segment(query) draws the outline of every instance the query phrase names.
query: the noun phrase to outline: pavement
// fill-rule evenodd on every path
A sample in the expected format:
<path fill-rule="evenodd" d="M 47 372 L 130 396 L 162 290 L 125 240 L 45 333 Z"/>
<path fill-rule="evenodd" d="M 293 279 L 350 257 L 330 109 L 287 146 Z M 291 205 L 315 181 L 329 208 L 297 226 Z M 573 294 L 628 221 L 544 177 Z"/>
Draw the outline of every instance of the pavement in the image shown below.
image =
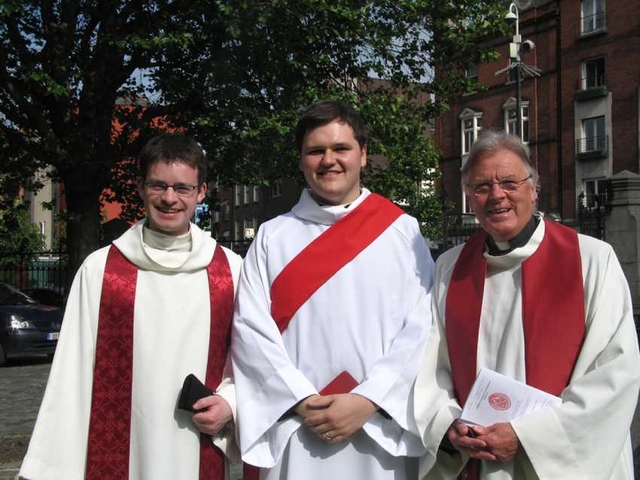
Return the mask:
<path fill-rule="evenodd" d="M 13 480 L 20 467 L 20 461 L 7 461 L 7 458 L 20 458 L 20 451 L 25 452 L 43 395 L 51 365 L 49 361 L 44 358 L 13 363 L 6 367 L 0 369 L 0 436 L 0 480 Z M 636 477 L 640 479 L 640 406 L 636 411 L 631 431 L 634 448 L 635 469 Z M 231 465 L 231 480 L 242 480 L 242 475 L 240 465 Z M 6 452 L 12 450 L 12 455 Z"/>
<path fill-rule="evenodd" d="M 47 358 L 42 358 L 11 362 L 6 368 L 0 368 L 0 480 L 13 480 L 19 471 L 21 461 L 7 461 L 8 458 L 13 459 L 24 456 L 43 396 L 51 365 Z M 240 464 L 231 465 L 230 480 L 242 480 L 242 474 Z"/>

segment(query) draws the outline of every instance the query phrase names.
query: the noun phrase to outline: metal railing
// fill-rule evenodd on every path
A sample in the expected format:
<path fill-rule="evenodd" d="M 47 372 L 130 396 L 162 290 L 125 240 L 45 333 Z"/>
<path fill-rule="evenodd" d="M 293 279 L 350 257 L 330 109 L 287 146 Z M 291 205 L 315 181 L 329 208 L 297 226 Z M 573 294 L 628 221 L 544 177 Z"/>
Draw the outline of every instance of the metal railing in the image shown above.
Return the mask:
<path fill-rule="evenodd" d="M 601 87 L 606 86 L 606 74 L 601 74 L 599 75 L 592 75 L 579 79 L 576 86 L 577 90 L 584 91 L 589 89 Z"/>
<path fill-rule="evenodd" d="M 593 154 L 604 155 L 608 153 L 608 135 L 604 135 L 600 136 L 594 136 L 576 139 L 576 155 Z"/>
<path fill-rule="evenodd" d="M 605 217 L 610 213 L 607 206 L 610 199 L 611 193 L 610 186 L 607 184 L 605 193 L 593 194 L 586 195 L 583 191 L 576 199 L 577 223 L 574 228 L 581 233 L 603 240 L 605 240 Z"/>
<path fill-rule="evenodd" d="M 37 254 L 33 254 L 21 252 L 3 252 L 3 261 L 0 265 L 0 282 L 7 283 L 21 290 L 34 289 L 50 290 L 64 296 L 67 277 L 68 255 L 64 252 L 48 252 Z"/>

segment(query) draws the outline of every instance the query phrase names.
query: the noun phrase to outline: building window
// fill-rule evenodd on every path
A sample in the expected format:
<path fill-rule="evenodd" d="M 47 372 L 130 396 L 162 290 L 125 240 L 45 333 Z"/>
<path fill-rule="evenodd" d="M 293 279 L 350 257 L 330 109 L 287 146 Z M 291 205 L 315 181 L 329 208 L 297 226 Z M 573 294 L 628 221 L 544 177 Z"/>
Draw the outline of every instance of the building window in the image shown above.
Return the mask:
<path fill-rule="evenodd" d="M 259 201 L 259 192 L 260 188 L 257 186 L 253 186 L 253 202 L 256 203 Z"/>
<path fill-rule="evenodd" d="M 278 179 L 272 182 L 270 186 L 270 197 L 273 198 L 280 197 L 282 194 L 282 180 Z"/>
<path fill-rule="evenodd" d="M 234 185 L 235 207 L 241 204 L 242 194 L 242 186 L 240 185 Z"/>
<path fill-rule="evenodd" d="M 582 7 L 581 30 L 581 34 L 588 34 L 600 31 L 606 29 L 606 9 L 605 0 L 582 0 Z"/>
<path fill-rule="evenodd" d="M 524 144 L 529 142 L 529 111 L 528 102 L 526 102 L 521 107 L 521 138 Z M 515 103 L 512 108 L 505 109 L 504 115 L 505 129 L 509 134 L 517 135 L 516 127 L 517 121 Z"/>
<path fill-rule="evenodd" d="M 247 218 L 243 219 L 243 239 L 246 240 L 251 240 L 254 238 L 255 232 L 254 227 L 255 223 L 255 219 L 245 219 Z"/>
<path fill-rule="evenodd" d="M 224 221 L 228 221 L 230 218 L 230 204 L 227 202 L 225 202 L 223 206 L 223 219 Z"/>
<path fill-rule="evenodd" d="M 605 85 L 605 60 L 603 56 L 599 58 L 586 60 L 582 62 L 582 76 L 580 89 L 583 90 L 599 87 Z"/>
<path fill-rule="evenodd" d="M 589 118 L 582 121 L 583 138 L 581 140 L 578 146 L 578 153 L 602 152 L 607 150 L 607 137 L 605 133 L 605 119 L 604 115 L 599 117 Z"/>
<path fill-rule="evenodd" d="M 482 112 L 475 112 L 469 109 L 465 109 L 460 117 L 461 121 L 461 150 L 463 155 L 468 154 L 474 141 L 478 136 L 482 129 Z"/>
<path fill-rule="evenodd" d="M 242 240 L 241 229 L 241 225 L 240 221 L 236 220 L 234 220 L 234 236 L 233 240 L 236 241 Z"/>
<path fill-rule="evenodd" d="M 476 62 L 470 62 L 465 70 L 465 76 L 469 79 L 477 83 L 478 79 L 478 63 Z"/>
<path fill-rule="evenodd" d="M 584 179 L 583 184 L 582 205 L 585 207 L 590 209 L 600 207 L 605 205 L 607 200 L 606 180 L 602 178 L 597 179 Z"/>

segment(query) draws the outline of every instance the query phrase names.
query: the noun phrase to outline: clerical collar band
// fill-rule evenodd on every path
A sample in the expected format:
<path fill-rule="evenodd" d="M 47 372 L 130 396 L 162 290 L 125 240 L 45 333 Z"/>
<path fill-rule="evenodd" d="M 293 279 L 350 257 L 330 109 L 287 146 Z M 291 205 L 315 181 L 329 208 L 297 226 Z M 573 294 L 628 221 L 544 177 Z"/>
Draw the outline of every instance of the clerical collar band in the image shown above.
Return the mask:
<path fill-rule="evenodd" d="M 507 254 L 517 248 L 524 246 L 530 239 L 538 225 L 540 218 L 533 214 L 530 219 L 522 230 L 512 239 L 507 242 L 502 242 L 496 243 L 494 239 L 489 235 L 487 237 L 486 243 L 489 254 L 493 256 L 499 256 Z"/>

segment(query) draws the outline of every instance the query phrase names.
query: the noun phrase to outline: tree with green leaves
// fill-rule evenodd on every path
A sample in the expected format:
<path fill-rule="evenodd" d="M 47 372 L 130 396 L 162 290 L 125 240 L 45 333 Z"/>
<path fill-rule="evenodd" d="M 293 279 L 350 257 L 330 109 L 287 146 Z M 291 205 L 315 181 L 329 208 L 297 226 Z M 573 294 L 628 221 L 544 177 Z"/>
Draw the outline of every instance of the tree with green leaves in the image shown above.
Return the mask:
<path fill-rule="evenodd" d="M 14 202 L 14 204 L 6 207 L 0 216 L 0 266 L 6 268 L 8 267 L 13 268 L 24 264 L 30 259 L 45 249 L 44 239 L 37 226 L 29 220 L 29 216 L 28 207 L 22 203 Z"/>
<path fill-rule="evenodd" d="M 371 128 L 371 153 L 386 155 L 388 164 L 384 172 L 371 170 L 370 186 L 405 202 L 420 217 L 434 215 L 433 206 L 421 208 L 420 184 L 436 166 L 436 154 L 425 136 L 425 121 L 442 110 L 450 99 L 472 88 L 463 75 L 466 64 L 491 54 L 480 49 L 478 40 L 501 32 L 503 2 L 484 0 L 435 1 L 431 0 L 267 0 L 256 2 L 241 0 L 113 0 L 97 2 L 78 0 L 0 0 L 0 135 L 4 157 L 0 165 L 0 181 L 28 181 L 36 171 L 52 166 L 52 175 L 64 183 L 67 207 L 67 241 L 72 269 L 99 244 L 100 199 L 106 187 L 115 200 L 133 194 L 131 179 L 136 175 L 131 162 L 162 120 L 162 128 L 185 129 L 203 143 L 212 164 L 211 177 L 226 185 L 237 183 L 264 185 L 280 177 L 297 175 L 296 160 L 291 131 L 301 109 L 320 98 L 342 98 L 356 103 Z M 385 88 L 372 88 L 361 80 L 372 76 L 386 81 Z"/>

